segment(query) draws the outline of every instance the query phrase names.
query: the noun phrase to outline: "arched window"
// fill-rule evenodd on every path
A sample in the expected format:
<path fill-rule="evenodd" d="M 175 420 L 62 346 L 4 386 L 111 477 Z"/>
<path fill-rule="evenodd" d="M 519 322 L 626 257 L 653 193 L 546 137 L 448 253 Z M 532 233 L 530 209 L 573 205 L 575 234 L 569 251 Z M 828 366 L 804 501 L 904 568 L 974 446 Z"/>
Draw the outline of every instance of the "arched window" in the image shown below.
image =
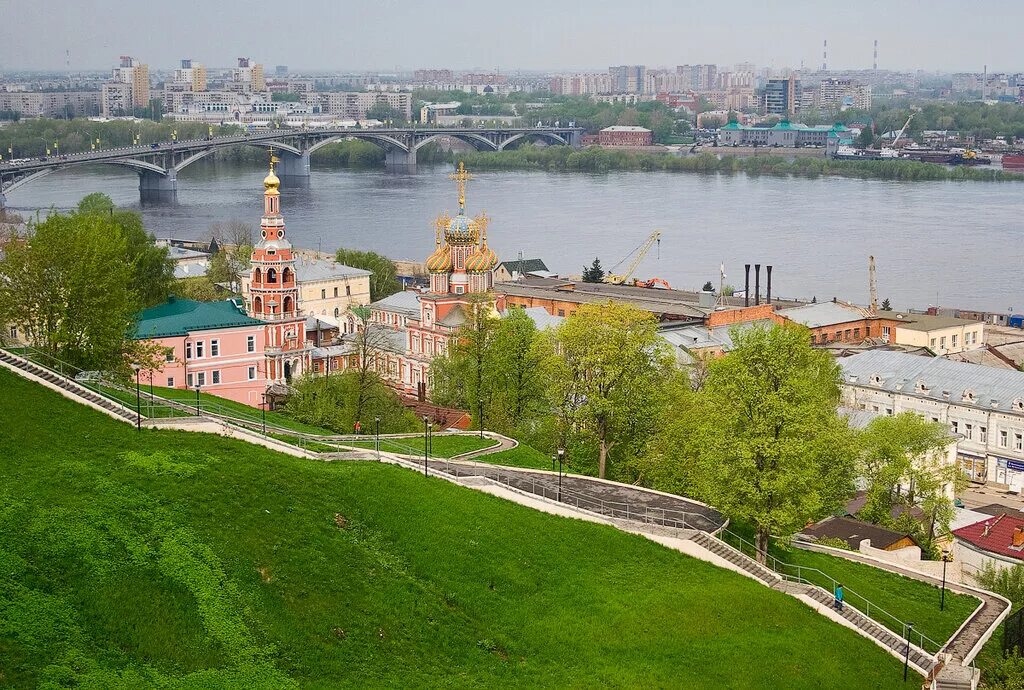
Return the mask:
<path fill-rule="evenodd" d="M 293 299 L 289 296 L 285 296 L 283 300 L 283 313 L 291 313 L 293 310 Z"/>
<path fill-rule="evenodd" d="M 286 284 L 292 281 L 294 276 L 290 268 L 285 267 L 282 272 L 282 283 Z"/>
<path fill-rule="evenodd" d="M 269 268 L 266 273 L 266 283 L 277 283 L 277 274 L 275 269 Z"/>
<path fill-rule="evenodd" d="M 253 301 L 253 310 L 255 314 L 261 314 L 263 310 L 263 304 L 262 297 L 256 296 Z"/>
<path fill-rule="evenodd" d="M 262 281 L 262 271 L 258 266 L 253 273 L 253 284 L 260 284 Z"/>
<path fill-rule="evenodd" d="M 334 317 L 337 318 L 340 316 L 340 309 L 336 307 L 335 309 L 334 307 Z"/>

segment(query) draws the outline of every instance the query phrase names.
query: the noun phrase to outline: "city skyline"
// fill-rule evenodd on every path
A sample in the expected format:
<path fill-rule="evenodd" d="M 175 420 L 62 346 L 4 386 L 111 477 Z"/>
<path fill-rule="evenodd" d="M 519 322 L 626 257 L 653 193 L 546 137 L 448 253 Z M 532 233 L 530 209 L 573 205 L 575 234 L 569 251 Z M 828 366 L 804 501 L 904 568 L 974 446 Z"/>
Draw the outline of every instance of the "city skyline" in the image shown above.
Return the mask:
<path fill-rule="evenodd" d="M 974 4 L 970 17 L 997 15 L 1001 20 L 986 28 L 986 42 L 934 40 L 962 25 L 964 10 L 956 0 L 883 2 L 872 0 L 856 7 L 845 5 L 826 10 L 808 0 L 792 0 L 784 10 L 765 17 L 762 4 L 744 0 L 713 8 L 701 3 L 655 0 L 642 6 L 583 7 L 578 5 L 553 5 L 527 0 L 513 11 L 471 4 L 465 0 L 441 0 L 428 6 L 398 2 L 348 8 L 317 0 L 309 0 L 281 9 L 284 19 L 267 26 L 267 16 L 238 0 L 227 0 L 214 7 L 193 1 L 172 5 L 147 6 L 114 0 L 98 11 L 92 6 L 64 3 L 56 18 L 53 5 L 30 5 L 1 0 L 6 25 L 17 28 L 0 47 L 0 70 L 99 70 L 111 68 L 119 55 L 135 55 L 155 69 L 171 69 L 181 58 L 192 57 L 211 67 L 230 66 L 238 55 L 247 55 L 266 65 L 285 64 L 300 70 L 406 71 L 421 67 L 493 70 L 600 71 L 615 63 L 670 67 L 684 63 L 754 63 L 760 67 L 818 69 L 824 61 L 822 41 L 828 40 L 828 68 L 839 70 L 872 68 L 874 39 L 879 41 L 879 69 L 952 72 L 1015 71 L 1024 68 L 1014 50 L 1013 30 L 1024 18 L 1024 6 L 1003 6 L 991 1 Z M 501 26 L 501 40 L 495 40 L 494 26 Z M 889 16 L 903 21 L 878 21 Z"/>

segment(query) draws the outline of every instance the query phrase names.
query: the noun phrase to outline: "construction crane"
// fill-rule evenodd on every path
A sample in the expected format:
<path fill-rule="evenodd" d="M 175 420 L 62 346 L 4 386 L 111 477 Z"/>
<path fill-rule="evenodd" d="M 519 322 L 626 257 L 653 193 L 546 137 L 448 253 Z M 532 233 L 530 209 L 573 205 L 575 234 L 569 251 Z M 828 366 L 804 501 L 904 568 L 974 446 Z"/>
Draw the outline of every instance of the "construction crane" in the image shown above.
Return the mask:
<path fill-rule="evenodd" d="M 894 139 L 891 147 L 895 149 L 899 141 L 902 137 L 910 123 L 915 113 L 912 111 L 910 115 L 903 126 Z"/>
<path fill-rule="evenodd" d="M 655 230 L 644 242 L 624 257 L 621 261 L 614 265 L 604 277 L 602 282 L 618 285 L 624 284 L 629 280 L 651 248 L 657 243 L 660 251 L 660 242 L 661 230 Z M 635 257 L 629 265 L 627 270 L 621 274 L 614 273 L 614 270 L 635 254 Z"/>
<path fill-rule="evenodd" d="M 877 313 L 879 307 L 877 294 L 876 273 L 875 258 L 872 254 L 869 258 L 869 281 L 870 303 L 870 310 L 872 314 Z"/>

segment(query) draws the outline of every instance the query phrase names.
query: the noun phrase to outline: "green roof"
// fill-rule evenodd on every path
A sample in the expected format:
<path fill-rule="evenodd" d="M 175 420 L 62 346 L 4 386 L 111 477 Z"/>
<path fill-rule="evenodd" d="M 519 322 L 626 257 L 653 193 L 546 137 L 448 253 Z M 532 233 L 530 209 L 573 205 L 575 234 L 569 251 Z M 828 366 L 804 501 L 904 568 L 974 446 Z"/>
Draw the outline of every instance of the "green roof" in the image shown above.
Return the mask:
<path fill-rule="evenodd" d="M 180 336 L 196 331 L 260 325 L 264 322 L 246 315 L 237 304 L 229 300 L 214 302 L 202 302 L 171 297 L 167 302 L 144 310 L 139 314 L 135 334 L 136 338 L 150 338 Z"/>

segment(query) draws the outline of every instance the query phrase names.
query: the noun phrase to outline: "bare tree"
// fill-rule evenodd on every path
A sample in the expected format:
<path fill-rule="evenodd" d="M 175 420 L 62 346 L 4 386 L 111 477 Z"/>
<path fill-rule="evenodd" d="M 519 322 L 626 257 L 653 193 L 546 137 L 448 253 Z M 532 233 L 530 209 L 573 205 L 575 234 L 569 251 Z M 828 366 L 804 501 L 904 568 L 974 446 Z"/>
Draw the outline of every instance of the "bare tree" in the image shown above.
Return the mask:
<path fill-rule="evenodd" d="M 357 396 L 354 417 L 360 420 L 364 410 L 380 389 L 384 372 L 377 372 L 382 353 L 389 352 L 393 331 L 383 324 L 372 320 L 370 307 L 360 306 L 350 309 L 357 319 L 356 331 L 352 336 L 352 354 L 356 359 Z"/>

